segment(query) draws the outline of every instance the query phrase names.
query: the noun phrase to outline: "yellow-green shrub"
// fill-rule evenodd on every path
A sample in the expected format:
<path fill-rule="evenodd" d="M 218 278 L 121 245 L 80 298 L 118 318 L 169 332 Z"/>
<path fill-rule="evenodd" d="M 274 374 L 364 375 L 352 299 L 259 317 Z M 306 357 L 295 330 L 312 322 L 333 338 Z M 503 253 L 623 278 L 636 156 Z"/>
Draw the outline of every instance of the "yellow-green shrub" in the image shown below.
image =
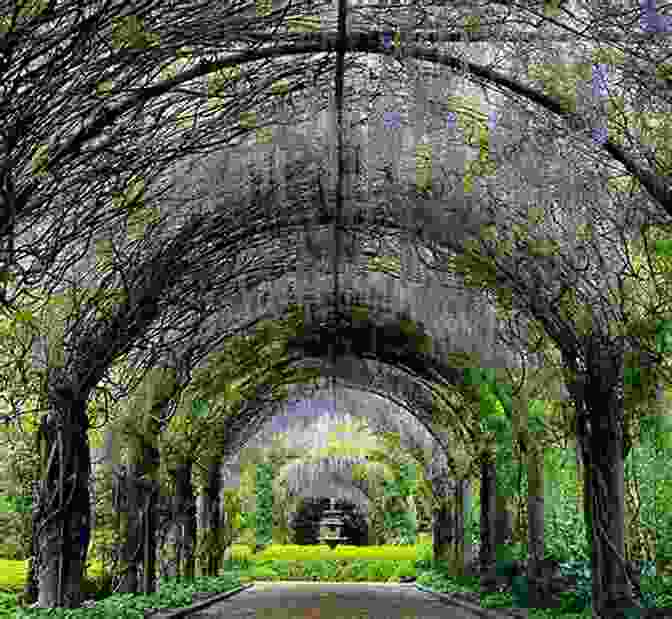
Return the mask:
<path fill-rule="evenodd" d="M 336 560 L 353 559 L 373 559 L 395 561 L 401 561 L 405 560 L 414 561 L 417 557 L 417 550 L 415 546 L 397 546 L 391 545 L 371 547 L 341 546 L 331 550 L 325 545 L 304 546 L 298 545 L 270 545 L 264 551 L 255 556 L 265 559 L 296 560 L 327 560 L 332 559 Z"/>
<path fill-rule="evenodd" d="M 27 573 L 27 561 L 0 559 L 0 590 L 6 591 L 17 592 L 22 591 L 25 584 Z"/>
<path fill-rule="evenodd" d="M 270 580 L 277 579 L 278 574 L 274 569 L 268 566 L 255 566 L 252 574 L 256 579 L 263 580 Z"/>
<path fill-rule="evenodd" d="M 395 566 L 387 562 L 377 561 L 370 561 L 367 566 L 366 574 L 367 580 L 372 582 L 387 581 L 392 574 Z"/>

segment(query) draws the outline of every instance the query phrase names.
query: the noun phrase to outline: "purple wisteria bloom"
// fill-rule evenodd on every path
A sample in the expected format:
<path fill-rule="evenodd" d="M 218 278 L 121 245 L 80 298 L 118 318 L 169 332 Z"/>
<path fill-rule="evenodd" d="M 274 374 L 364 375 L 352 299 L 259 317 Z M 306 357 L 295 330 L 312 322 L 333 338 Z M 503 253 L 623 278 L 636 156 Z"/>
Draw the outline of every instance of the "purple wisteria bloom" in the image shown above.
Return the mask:
<path fill-rule="evenodd" d="M 640 19 L 640 26 L 644 32 L 648 32 L 652 33 L 659 32 L 672 32 L 672 17 L 664 15 L 660 15 L 657 13 L 655 0 L 640 0 L 640 5 L 642 12 Z"/>
<path fill-rule="evenodd" d="M 447 116 L 447 126 L 450 130 L 455 129 L 457 122 L 457 116 L 455 112 L 449 112 Z"/>
<path fill-rule="evenodd" d="M 289 417 L 299 417 L 316 418 L 320 415 L 327 412 L 333 415 L 336 409 L 334 400 L 288 400 L 286 409 L 284 413 L 273 417 L 271 423 L 272 430 L 276 432 L 284 432 L 289 429 Z"/>
<path fill-rule="evenodd" d="M 384 32 L 383 35 L 383 44 L 385 48 L 385 49 L 389 49 L 392 45 L 392 36 L 393 36 L 391 32 Z"/>
<path fill-rule="evenodd" d="M 489 114 L 487 124 L 488 128 L 492 131 L 496 128 L 497 116 L 497 115 L 496 111 L 491 111 Z"/>
<path fill-rule="evenodd" d="M 608 137 L 608 129 L 605 127 L 597 127 L 592 130 L 593 141 L 597 145 L 603 145 L 607 141 Z"/>
<path fill-rule="evenodd" d="M 384 123 L 387 128 L 391 128 L 398 129 L 401 123 L 401 116 L 399 112 L 384 112 Z"/>
<path fill-rule="evenodd" d="M 608 65 L 604 64 L 595 64 L 592 69 L 592 82 L 593 96 L 598 97 L 604 97 L 608 96 L 607 81 Z"/>
<path fill-rule="evenodd" d="M 608 96 L 607 81 L 608 65 L 604 64 L 594 64 L 592 70 L 592 87 L 593 97 L 598 98 L 604 98 Z M 608 140 L 608 127 L 601 126 L 593 129 L 592 133 L 594 144 L 601 146 Z"/>

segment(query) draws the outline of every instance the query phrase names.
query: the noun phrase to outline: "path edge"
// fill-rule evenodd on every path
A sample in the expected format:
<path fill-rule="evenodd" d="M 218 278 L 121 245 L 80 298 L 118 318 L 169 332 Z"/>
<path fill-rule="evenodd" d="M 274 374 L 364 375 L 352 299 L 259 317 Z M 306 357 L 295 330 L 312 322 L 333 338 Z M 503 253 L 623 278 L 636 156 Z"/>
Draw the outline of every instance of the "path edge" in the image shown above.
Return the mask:
<path fill-rule="evenodd" d="M 182 619 L 189 615 L 242 592 L 254 586 L 256 582 L 250 582 L 228 591 L 213 596 L 184 608 L 170 610 L 166 609 L 155 609 L 154 612 L 148 613 L 145 609 L 145 617 L 151 619 Z"/>
<path fill-rule="evenodd" d="M 456 605 L 464 608 L 486 619 L 501 619 L 502 615 L 516 619 L 527 619 L 528 615 L 524 610 L 502 609 L 486 609 L 468 602 L 460 599 L 453 595 L 439 592 L 426 588 L 419 584 L 415 583 L 415 588 L 423 592 L 431 594 L 450 605 Z"/>

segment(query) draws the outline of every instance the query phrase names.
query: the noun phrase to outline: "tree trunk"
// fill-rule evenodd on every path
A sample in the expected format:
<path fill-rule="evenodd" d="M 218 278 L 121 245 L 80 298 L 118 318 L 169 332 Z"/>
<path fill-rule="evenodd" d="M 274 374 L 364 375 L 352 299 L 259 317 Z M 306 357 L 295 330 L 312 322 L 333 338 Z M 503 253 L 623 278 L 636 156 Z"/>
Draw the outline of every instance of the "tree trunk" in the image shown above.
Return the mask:
<path fill-rule="evenodd" d="M 497 492 L 495 501 L 496 505 L 495 536 L 495 547 L 500 549 L 509 544 L 512 536 L 513 528 L 513 518 L 512 513 L 508 506 L 507 497 Z"/>
<path fill-rule="evenodd" d="M 471 558 L 471 553 L 466 549 L 472 547 L 466 538 L 466 524 L 469 513 L 467 510 L 470 506 L 468 480 L 458 480 L 455 486 L 455 503 L 454 532 L 454 551 L 453 556 L 455 567 L 455 573 L 460 576 L 464 574 L 465 569 Z"/>
<path fill-rule="evenodd" d="M 222 514 L 220 507 L 221 469 L 220 463 L 218 461 L 210 466 L 207 486 L 204 491 L 202 507 L 203 511 L 199 527 L 202 532 L 201 539 L 203 546 L 198 552 L 202 559 L 201 569 L 202 575 L 217 576 L 222 561 L 224 536 Z"/>
<path fill-rule="evenodd" d="M 125 467 L 123 477 L 118 482 L 116 508 L 119 512 L 121 517 L 120 539 L 122 544 L 120 568 L 121 574 L 121 581 L 118 589 L 119 593 L 138 593 L 140 565 L 143 558 L 143 551 L 142 544 L 143 538 L 141 530 L 140 515 L 142 507 L 142 500 L 139 490 L 139 486 L 134 476 L 134 469 L 130 467 Z"/>
<path fill-rule="evenodd" d="M 197 526 L 196 519 L 196 504 L 192 482 L 192 462 L 183 462 L 174 469 L 175 486 L 175 497 L 177 522 L 179 523 L 178 566 L 179 575 L 192 580 L 195 575 L 195 547 Z"/>
<path fill-rule="evenodd" d="M 528 444 L 527 458 L 528 462 L 528 551 L 529 555 L 528 572 L 531 576 L 536 576 L 539 563 L 544 559 L 545 551 L 544 526 L 544 481 L 543 452 Z"/>
<path fill-rule="evenodd" d="M 623 423 L 623 401 L 618 392 L 622 382 L 622 356 L 602 348 L 590 348 L 591 353 L 597 353 L 584 374 L 569 387 L 577 406 L 577 436 L 584 465 L 584 499 L 586 503 L 586 520 L 590 523 L 593 578 L 593 611 L 595 616 L 616 619 L 626 616 L 624 609 L 635 606 L 625 563 L 624 519 L 625 515 L 624 482 Z"/>
<path fill-rule="evenodd" d="M 481 499 L 480 530 L 481 542 L 479 559 L 482 568 L 490 566 L 496 562 L 496 547 L 495 543 L 496 523 L 496 471 L 494 457 L 485 455 L 481 463 L 481 478 L 480 495 Z"/>
<path fill-rule="evenodd" d="M 160 545 L 160 561 L 159 565 L 161 578 L 165 580 L 168 579 L 175 579 L 179 578 L 179 546 L 180 542 L 179 523 L 174 517 L 167 526 Z"/>
<path fill-rule="evenodd" d="M 36 541 L 38 505 L 39 503 L 39 484 L 33 484 L 33 507 L 31 516 L 32 522 L 32 534 L 29 541 L 28 556 L 28 565 L 26 581 L 23 593 L 23 604 L 28 605 L 35 603 L 38 599 L 39 586 L 38 585 L 38 567 L 36 555 L 37 546 Z"/>
<path fill-rule="evenodd" d="M 439 507 L 433 509 L 433 557 L 434 561 L 444 561 L 451 562 L 452 558 L 451 545 L 454 535 L 454 517 L 452 505 L 453 497 L 449 496 L 442 500 Z"/>
<path fill-rule="evenodd" d="M 633 604 L 632 592 L 622 562 L 625 558 L 624 507 L 624 479 L 622 447 L 616 440 L 601 433 L 601 439 L 589 441 L 593 444 L 591 449 L 592 465 L 585 468 L 585 495 L 587 499 L 587 519 L 590 523 L 592 532 L 593 588 L 594 601 L 599 613 L 608 608 L 614 608 Z"/>
<path fill-rule="evenodd" d="M 143 594 L 150 595 L 157 591 L 156 572 L 157 519 L 158 491 L 158 483 L 155 484 L 150 482 L 147 489 L 147 508 L 144 514 L 143 531 L 144 536 L 143 543 L 143 549 L 144 553 L 142 567 L 143 572 L 142 585 Z"/>
<path fill-rule="evenodd" d="M 544 519 L 544 481 L 543 452 L 530 443 L 527 447 L 528 475 L 528 559 L 527 574 L 530 585 L 529 589 L 531 600 L 540 602 L 546 598 L 545 583 L 541 584 L 541 566 L 545 556 Z"/>
<path fill-rule="evenodd" d="M 86 411 L 86 398 L 77 400 L 72 390 L 58 386 L 49 390 L 49 412 L 42 418 L 40 432 L 42 482 L 38 512 L 38 533 L 36 541 L 39 558 L 38 574 L 39 583 L 38 606 L 42 608 L 78 608 L 82 601 L 81 585 L 86 559 L 90 534 L 90 504 L 89 481 L 91 470 L 90 453 L 87 434 L 88 422 Z"/>
<path fill-rule="evenodd" d="M 470 532 L 472 517 L 472 492 L 471 481 L 466 479 L 462 481 L 462 501 L 464 517 L 464 521 L 463 525 L 464 529 L 463 542 L 463 565 L 465 569 L 473 562 L 474 556 L 474 552 L 473 543 Z"/>

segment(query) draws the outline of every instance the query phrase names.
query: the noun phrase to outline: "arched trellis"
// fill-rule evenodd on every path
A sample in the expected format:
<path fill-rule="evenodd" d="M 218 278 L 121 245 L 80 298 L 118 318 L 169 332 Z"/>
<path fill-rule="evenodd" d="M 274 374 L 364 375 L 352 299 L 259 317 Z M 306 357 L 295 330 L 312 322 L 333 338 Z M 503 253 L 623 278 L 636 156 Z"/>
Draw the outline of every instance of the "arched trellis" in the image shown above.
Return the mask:
<path fill-rule="evenodd" d="M 142 332 L 143 327 L 151 323 L 152 319 L 159 315 L 158 309 L 150 304 L 157 298 L 157 294 L 148 294 L 139 301 L 135 298 L 133 308 L 138 309 L 137 302 L 142 303 L 146 300 L 150 303 L 147 313 L 142 316 L 124 336 L 121 343 L 113 337 L 123 321 L 117 321 L 115 316 L 114 333 L 110 333 L 110 329 L 102 332 L 96 343 L 101 345 L 92 348 L 97 352 L 102 353 L 101 361 L 91 374 L 88 373 L 88 368 L 84 362 L 85 355 L 83 353 L 76 361 L 73 371 L 74 379 L 70 381 L 66 378 L 65 373 L 56 373 L 50 385 L 51 392 L 50 396 L 55 410 L 68 411 L 67 401 L 76 402 L 78 396 L 85 395 L 96 381 L 95 372 L 104 369 L 105 360 L 113 358 L 118 349 L 123 347 L 133 339 L 133 330 L 137 333 Z M 551 332 L 557 335 L 561 339 L 562 326 L 556 321 L 549 319 L 546 325 Z M 582 343 L 578 341 L 566 345 L 568 359 L 574 359 L 573 353 L 582 349 Z M 589 376 L 598 388 L 598 392 L 607 389 L 608 385 L 598 380 L 594 372 Z M 580 385 L 576 385 L 577 399 L 585 398 L 585 392 L 581 394 Z M 116 351 L 114 346 L 109 349 L 101 344 L 108 344 L 111 337 L 115 341 Z M 158 282 L 155 289 L 160 294 L 163 285 L 167 285 L 166 282 Z M 599 364 L 602 357 L 598 354 L 591 358 L 592 362 Z M 600 346 L 592 347 L 591 342 L 587 342 L 587 352 Z M 539 315 L 546 318 L 550 315 L 539 311 Z M 77 447 L 85 450 L 86 444 L 78 444 Z M 84 346 L 89 343 L 84 337 L 81 341 Z M 524 297 L 525 291 L 518 291 L 520 297 Z M 598 404 L 592 401 L 593 408 L 599 408 Z M 82 429 L 86 424 L 78 424 Z M 125 318 L 122 311 L 121 319 Z M 167 265 L 161 264 L 162 269 Z M 542 306 L 538 302 L 537 307 Z M 64 393 L 68 397 L 63 397 Z"/>
<path fill-rule="evenodd" d="M 294 361 L 304 365 L 309 358 L 320 359 L 319 365 L 322 375 L 345 373 L 350 380 L 356 357 L 373 360 L 398 368 L 416 379 L 422 379 L 426 386 L 439 380 L 442 385 L 460 386 L 472 391 L 474 400 L 478 401 L 480 392 L 472 385 L 466 384 L 461 370 L 445 366 L 438 360 L 429 361 L 427 342 L 420 336 L 404 339 L 401 325 L 409 326 L 403 322 L 377 325 L 371 321 L 357 320 L 355 328 L 341 330 L 339 342 L 344 342 L 348 351 L 340 351 L 336 367 L 330 367 L 331 358 L 329 342 L 320 341 L 321 335 L 326 334 L 328 339 L 334 335 L 333 325 L 319 321 L 316 325 L 304 320 L 299 327 L 300 334 L 289 338 L 289 349 L 294 356 Z M 230 438 L 222 446 L 222 453 L 236 452 L 245 441 L 245 436 L 251 437 L 263 423 L 258 406 L 251 405 L 245 407 L 235 418 L 227 421 L 227 432 Z M 432 395 L 424 397 L 425 407 L 429 408 L 429 419 L 434 408 Z M 494 543 L 482 543 L 483 554 L 494 552 Z M 491 479 L 495 472 L 490 464 L 489 474 Z M 241 428 L 237 436 L 230 428 Z M 259 407 L 265 408 L 267 403 L 260 400 Z M 494 488 L 491 484 L 486 491 L 493 493 Z M 387 385 L 386 392 L 390 391 L 392 383 Z M 444 511 L 442 517 L 447 518 L 448 514 Z M 490 500 L 485 500 L 482 504 L 487 505 Z M 366 374 L 359 371 L 360 378 Z"/>
<path fill-rule="evenodd" d="M 539 298 L 536 294 L 539 287 L 535 287 L 535 295 L 529 296 L 533 303 L 530 305 L 537 307 L 533 311 L 535 315 L 563 349 L 566 347 L 575 351 L 584 349 L 585 344 L 590 346 L 585 350 L 589 350 L 592 345 L 588 340 L 584 341 L 581 337 L 576 338 L 572 344 L 569 340 L 573 337 L 565 337 L 567 333 L 571 332 L 571 328 L 567 329 L 567 325 L 556 317 L 551 317 L 546 311 L 539 311 Z M 575 397 L 582 398 L 585 392 L 574 389 Z M 579 373 L 586 371 L 586 367 L 579 367 L 574 370 Z M 618 372 L 610 372 L 611 376 L 615 376 Z M 599 384 L 605 385 L 604 381 L 598 381 Z M 616 355 L 622 354 L 616 349 Z M 599 392 L 604 387 L 598 387 Z M 597 344 L 598 348 L 601 344 Z M 567 353 L 570 355 L 575 353 Z"/>
<path fill-rule="evenodd" d="M 353 371 L 353 368 L 362 367 L 355 363 L 344 363 L 332 368 L 328 358 L 322 357 L 309 358 L 301 356 L 295 360 L 298 367 L 320 367 L 324 380 L 334 380 L 339 384 L 346 385 L 358 390 L 368 391 L 390 400 L 414 416 L 436 440 L 442 452 L 448 459 L 448 467 L 451 467 L 450 448 L 445 438 L 437 433 L 437 429 L 432 419 L 433 399 L 426 386 L 419 385 L 408 377 L 381 364 L 375 364 L 371 359 L 366 363 L 372 367 L 366 372 Z M 222 451 L 222 460 L 238 452 L 247 441 L 254 436 L 258 428 L 234 422 L 232 426 L 241 428 L 241 432 L 234 438 L 233 433 L 229 434 L 231 441 Z M 272 407 L 279 412 L 285 406 L 282 401 L 260 403 L 265 407 Z M 453 473 L 457 474 L 456 465 L 452 464 Z M 253 415 L 251 408 L 244 415 Z M 272 410 L 267 413 L 268 417 L 274 416 Z"/>
<path fill-rule="evenodd" d="M 375 367 L 373 360 L 342 365 L 339 371 L 330 370 L 316 383 L 292 385 L 290 389 L 292 401 L 298 400 L 309 401 L 322 398 L 319 394 L 324 392 L 325 387 L 338 388 L 334 394 L 343 393 L 342 388 L 346 387 L 355 394 L 368 393 L 377 396 L 380 401 L 387 401 L 408 415 L 426 438 L 415 445 L 424 451 L 424 473 L 429 482 L 434 501 L 445 499 L 450 486 L 449 479 L 456 474 L 454 463 L 452 476 L 450 472 L 450 437 L 442 434 L 433 426 L 431 412 L 432 399 L 431 394 L 418 387 L 402 373 L 394 373 L 393 369 L 383 366 Z M 285 416 L 287 403 L 280 401 L 268 403 L 272 426 L 277 426 L 278 416 Z M 258 440 L 252 431 L 248 430 L 236 443 L 248 446 L 249 439 L 258 444 Z M 370 413 L 369 408 L 357 408 L 354 417 L 368 418 Z M 365 371 L 352 371 L 362 364 L 372 367 Z M 410 437 L 404 435 L 405 442 Z M 310 422 L 315 423 L 314 417 Z"/>
<path fill-rule="evenodd" d="M 235 426 L 243 427 L 252 418 L 248 416 L 247 420 L 240 424 L 232 423 L 234 430 L 229 429 L 231 434 L 235 434 Z M 386 331 L 384 327 L 382 330 L 378 330 L 380 334 L 377 339 L 385 338 L 390 336 L 389 329 Z M 245 410 L 248 415 L 253 414 L 256 407 L 253 405 L 245 406 Z M 403 329 L 397 329 L 397 333 L 402 339 L 408 335 L 408 334 L 403 333 Z M 389 359 L 386 361 L 394 363 L 398 363 L 398 359 Z M 424 361 L 419 360 L 420 366 L 426 367 Z M 254 430 L 254 426 L 248 425 L 248 430 L 252 431 Z M 323 317 L 318 315 L 313 317 L 313 319 L 317 318 L 318 320 Z M 387 310 L 384 313 L 390 314 L 390 310 L 388 308 L 384 308 Z M 374 334 L 374 341 L 376 339 Z M 416 361 L 416 365 L 418 365 L 417 360 Z M 239 420 L 243 418 L 240 416 Z M 302 355 L 306 355 L 303 352 Z M 425 375 L 425 381 L 427 378 Z"/>
<path fill-rule="evenodd" d="M 315 442 L 315 423 L 322 427 L 326 421 L 330 425 L 339 420 L 343 422 L 353 421 L 351 416 L 344 416 L 342 409 L 329 407 L 329 401 L 322 399 L 314 400 L 308 393 L 314 385 L 296 384 L 292 390 L 293 399 L 286 402 L 275 402 L 269 405 L 270 410 L 296 410 L 293 404 L 304 403 L 310 406 L 306 413 L 309 419 L 298 424 L 288 419 L 285 440 L 288 444 L 288 452 L 270 455 L 270 462 L 274 464 L 274 499 L 278 501 L 277 505 L 290 505 L 281 512 L 289 519 L 299 494 L 308 487 L 316 475 L 344 485 L 351 491 L 355 490 L 361 495 L 355 504 L 363 498 L 372 500 L 372 489 L 366 480 L 345 479 L 352 470 L 352 466 L 366 461 L 363 457 L 351 454 L 352 447 L 345 446 L 345 451 L 338 447 L 329 456 L 321 455 L 323 449 L 327 447 L 327 443 Z M 271 429 L 277 431 L 278 415 L 273 415 L 269 422 L 251 439 L 253 444 L 262 446 L 270 439 Z M 269 461 L 265 454 L 259 454 L 250 461 L 246 459 L 245 470 L 250 473 L 249 463 L 261 460 Z M 228 482 L 235 487 L 240 484 L 240 474 Z M 364 447 L 358 438 L 354 438 L 359 447 L 354 448 L 356 453 Z M 379 463 L 369 463 L 369 469 L 378 468 Z M 366 444 L 376 443 L 371 436 L 367 438 Z M 247 508 L 253 510 L 253 497 Z M 345 476 L 342 480 L 338 475 L 339 469 Z M 366 515 L 369 511 L 368 506 L 364 506 L 363 511 Z M 303 395 L 300 400 L 295 400 L 299 392 Z M 251 447 L 247 442 L 245 449 Z"/>
<path fill-rule="evenodd" d="M 437 377 L 436 370 L 432 373 L 428 375 L 427 371 L 433 369 L 430 367 L 432 363 L 428 363 L 426 359 L 420 359 L 414 358 L 402 359 L 399 354 L 390 356 L 389 351 L 386 360 L 394 364 L 398 364 L 402 361 L 407 361 L 404 365 L 405 369 L 409 369 L 415 373 L 426 376 L 430 379 L 434 379 Z M 380 334 L 377 339 L 386 339 L 390 335 L 383 330 L 379 330 Z M 374 344 L 375 336 L 376 331 L 375 329 L 368 334 L 374 338 L 370 343 Z M 308 348 L 317 343 L 313 341 L 314 342 L 308 342 Z M 398 333 L 401 338 L 405 337 L 403 333 Z M 409 361 L 412 365 L 407 365 Z M 355 350 L 358 346 L 354 346 Z"/>

